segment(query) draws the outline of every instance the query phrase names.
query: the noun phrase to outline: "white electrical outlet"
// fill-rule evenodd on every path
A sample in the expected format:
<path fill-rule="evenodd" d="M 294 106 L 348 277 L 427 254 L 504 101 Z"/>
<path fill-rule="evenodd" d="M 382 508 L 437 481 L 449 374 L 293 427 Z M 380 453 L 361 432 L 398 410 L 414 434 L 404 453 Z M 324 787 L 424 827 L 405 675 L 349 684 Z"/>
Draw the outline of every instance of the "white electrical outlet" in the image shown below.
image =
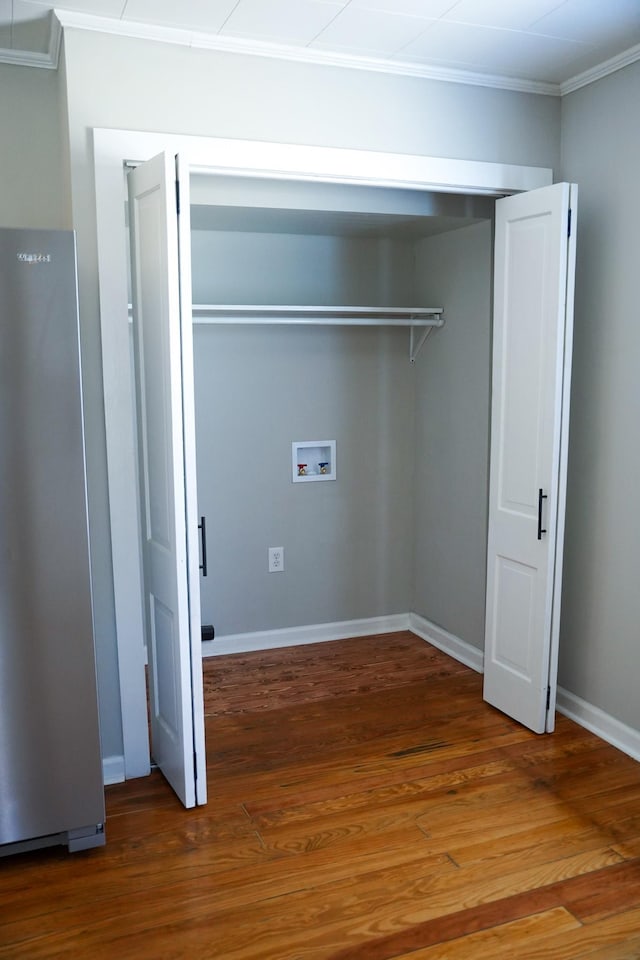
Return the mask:
<path fill-rule="evenodd" d="M 284 571 L 284 547 L 268 547 L 268 572 L 280 572 Z"/>

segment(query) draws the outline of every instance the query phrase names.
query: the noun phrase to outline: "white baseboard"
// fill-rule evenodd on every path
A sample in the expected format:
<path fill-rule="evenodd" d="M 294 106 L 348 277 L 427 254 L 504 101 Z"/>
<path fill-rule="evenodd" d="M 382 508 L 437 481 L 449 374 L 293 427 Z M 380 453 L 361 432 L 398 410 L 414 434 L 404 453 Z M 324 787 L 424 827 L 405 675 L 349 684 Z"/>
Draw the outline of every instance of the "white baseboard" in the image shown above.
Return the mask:
<path fill-rule="evenodd" d="M 425 618 L 412 612 L 409 616 L 409 629 L 426 641 L 479 673 L 483 672 L 484 655 L 482 651 L 463 640 L 439 627 Z"/>
<path fill-rule="evenodd" d="M 211 641 L 202 642 L 202 653 L 204 657 L 273 649 L 364 636 L 402 631 L 409 629 L 409 614 L 398 614 L 389 616 L 287 628 L 276 630 L 222 636 Z"/>
<path fill-rule="evenodd" d="M 640 761 L 640 731 L 630 727 L 603 711 L 563 688 L 558 686 L 556 709 L 562 714 L 573 720 L 580 725 L 633 758 Z"/>
<path fill-rule="evenodd" d="M 125 767 L 124 756 L 119 755 L 102 758 L 103 772 L 103 781 L 105 785 L 120 783 L 125 781 Z"/>

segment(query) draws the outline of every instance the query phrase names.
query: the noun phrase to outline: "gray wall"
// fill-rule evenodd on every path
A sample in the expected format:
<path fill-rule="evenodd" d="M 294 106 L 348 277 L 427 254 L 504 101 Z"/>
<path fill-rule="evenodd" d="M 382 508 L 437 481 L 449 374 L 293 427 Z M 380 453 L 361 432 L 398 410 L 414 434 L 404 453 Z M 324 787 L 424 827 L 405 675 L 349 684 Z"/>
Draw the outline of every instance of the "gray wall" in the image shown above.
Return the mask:
<path fill-rule="evenodd" d="M 484 617 L 490 354 L 491 223 L 485 222 L 419 241 L 262 233 L 194 231 L 192 237 L 193 289 L 195 302 L 446 304 L 447 327 L 432 335 L 413 366 L 408 361 L 409 330 L 392 333 L 368 330 L 195 327 L 195 351 L 199 510 L 208 517 L 210 576 L 201 584 L 204 622 L 214 622 L 218 635 L 414 611 L 482 649 Z M 339 471 L 337 483 L 301 485 L 291 483 L 291 441 L 337 438 Z M 267 545 L 285 546 L 285 576 L 267 574 Z"/>
<path fill-rule="evenodd" d="M 407 612 L 410 603 L 413 453 L 413 370 L 408 361 L 408 331 L 335 328 L 240 328 L 199 325 L 194 331 L 199 512 L 207 517 L 210 576 L 201 582 L 203 621 L 214 623 L 217 636 Z M 193 298 L 199 303 L 399 304 L 415 302 L 415 245 L 409 241 L 353 236 L 194 230 L 192 234 Z M 306 440 L 336 440 L 338 469 L 337 481 L 292 483 L 291 443 Z M 267 573 L 267 546 L 284 546 L 285 571 L 277 576 Z"/>
<path fill-rule="evenodd" d="M 101 370 L 94 198 L 90 129 L 95 126 L 178 132 L 193 134 L 304 143 L 558 167 L 560 103 L 554 98 L 407 78 L 174 47 L 166 44 L 109 37 L 70 29 L 65 32 L 65 56 L 73 215 L 80 242 L 79 260 L 86 418 L 88 423 L 89 497 L 103 741 L 105 755 L 121 753 L 120 713 L 112 587 Z"/>
<path fill-rule="evenodd" d="M 639 253 L 640 191 L 637 186 L 640 169 L 640 62 L 563 98 L 562 177 L 579 183 L 579 222 L 577 238 L 576 299 L 564 589 L 561 624 L 559 682 L 571 692 L 640 730 L 640 697 L 637 690 L 640 673 L 640 591 L 637 584 L 640 567 L 640 511 L 637 504 L 640 485 L 640 392 Z"/>
<path fill-rule="evenodd" d="M 408 361 L 408 331 L 339 328 L 215 327 L 194 327 L 199 511 L 207 516 L 210 577 L 201 581 L 203 622 L 214 622 L 217 636 L 407 612 L 410 601 L 412 472 L 413 372 Z M 337 480 L 292 483 L 291 443 L 306 440 L 336 440 Z M 284 546 L 285 570 L 277 574 L 267 573 L 267 546 Z"/>
<path fill-rule="evenodd" d="M 60 121 L 61 101 L 65 95 L 58 75 L 55 71 L 0 64 L 0 225 L 8 227 L 55 228 L 71 228 L 70 185 L 63 147 L 64 139 Z"/>
<path fill-rule="evenodd" d="M 423 240 L 420 247 L 421 302 L 445 305 L 446 327 L 432 333 L 417 361 L 415 441 L 415 498 L 414 589 L 411 609 L 473 646 L 484 649 L 484 630 L 490 403 L 492 232 L 490 221 Z"/>
<path fill-rule="evenodd" d="M 196 230 L 192 232 L 192 290 L 194 303 L 381 305 L 412 306 L 415 298 L 413 244 L 409 241 L 341 236 L 204 231 Z"/>
<path fill-rule="evenodd" d="M 560 103 L 556 98 L 352 70 L 207 51 L 67 29 L 64 33 L 72 124 L 76 134 L 94 125 L 273 141 L 293 142 L 558 167 Z"/>

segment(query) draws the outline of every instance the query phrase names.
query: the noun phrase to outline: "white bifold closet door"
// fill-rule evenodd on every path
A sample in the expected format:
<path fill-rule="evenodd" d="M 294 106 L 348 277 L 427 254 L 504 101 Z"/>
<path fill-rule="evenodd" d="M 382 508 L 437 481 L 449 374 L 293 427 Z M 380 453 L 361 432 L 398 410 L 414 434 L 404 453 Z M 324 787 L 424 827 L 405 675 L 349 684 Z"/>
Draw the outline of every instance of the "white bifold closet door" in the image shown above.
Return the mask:
<path fill-rule="evenodd" d="M 536 732 L 551 731 L 554 726 L 563 549 L 575 258 L 576 186 L 563 183 L 502 199 L 496 202 L 496 219 L 491 434 L 484 695 L 487 701 Z"/>
<path fill-rule="evenodd" d="M 142 555 L 153 759 L 186 807 L 206 803 L 206 771 L 201 643 L 197 499 L 195 465 L 195 443 L 188 181 L 181 185 L 174 156 L 160 155 L 132 171 L 128 176 L 132 259 L 133 322 L 140 484 Z M 187 223 L 179 222 L 177 207 L 181 189 Z"/>

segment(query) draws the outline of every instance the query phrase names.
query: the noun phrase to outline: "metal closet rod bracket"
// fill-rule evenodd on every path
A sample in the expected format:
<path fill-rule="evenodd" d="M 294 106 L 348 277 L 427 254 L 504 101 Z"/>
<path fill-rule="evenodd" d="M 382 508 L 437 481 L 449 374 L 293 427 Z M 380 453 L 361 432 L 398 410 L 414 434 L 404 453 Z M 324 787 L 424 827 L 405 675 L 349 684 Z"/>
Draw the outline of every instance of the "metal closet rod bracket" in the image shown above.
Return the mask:
<path fill-rule="evenodd" d="M 411 363 L 414 363 L 422 348 L 427 339 L 434 329 L 444 326 L 445 320 L 443 314 L 435 317 L 427 323 L 423 322 L 419 324 L 412 324 L 410 328 L 410 335 L 409 358 Z M 422 331 L 420 338 L 416 341 L 416 328 Z"/>

